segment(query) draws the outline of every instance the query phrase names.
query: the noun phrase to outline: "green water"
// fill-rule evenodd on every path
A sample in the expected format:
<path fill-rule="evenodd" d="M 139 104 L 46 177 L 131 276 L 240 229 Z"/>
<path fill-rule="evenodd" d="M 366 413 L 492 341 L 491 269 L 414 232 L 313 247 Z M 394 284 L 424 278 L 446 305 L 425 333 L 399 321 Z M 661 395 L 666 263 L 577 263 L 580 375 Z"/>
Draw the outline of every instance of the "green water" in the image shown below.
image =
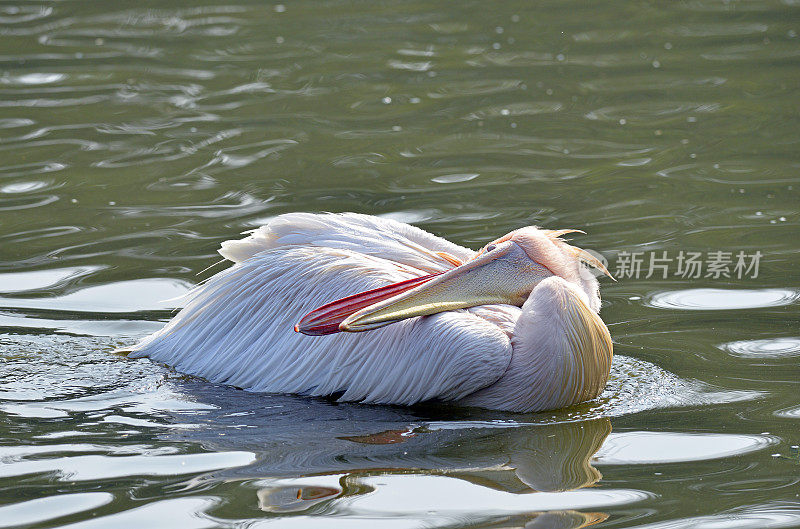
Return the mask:
<path fill-rule="evenodd" d="M 800 526 L 800 311 L 798 200 L 800 188 L 800 11 L 796 1 L 574 2 L 439 3 L 421 2 L 167 2 L 7 2 L 0 5 L 0 527 L 449 527 L 542 527 L 755 528 Z M 291 396 L 257 395 L 213 384 L 110 352 L 159 328 L 171 316 L 175 298 L 209 274 L 220 243 L 289 211 L 355 211 L 401 219 L 474 249 L 521 225 L 585 229 L 574 242 L 603 254 L 620 281 L 602 280 L 603 310 L 617 353 L 612 381 L 601 400 L 555 413 L 518 415 L 427 405 L 411 409 L 347 404 Z M 700 278 L 678 267 L 681 254 L 699 253 Z M 759 269 L 735 268 L 740 251 L 749 267 L 760 251 Z M 624 265 L 631 256 L 643 259 L 640 274 Z M 708 268 L 716 252 L 722 273 Z"/>

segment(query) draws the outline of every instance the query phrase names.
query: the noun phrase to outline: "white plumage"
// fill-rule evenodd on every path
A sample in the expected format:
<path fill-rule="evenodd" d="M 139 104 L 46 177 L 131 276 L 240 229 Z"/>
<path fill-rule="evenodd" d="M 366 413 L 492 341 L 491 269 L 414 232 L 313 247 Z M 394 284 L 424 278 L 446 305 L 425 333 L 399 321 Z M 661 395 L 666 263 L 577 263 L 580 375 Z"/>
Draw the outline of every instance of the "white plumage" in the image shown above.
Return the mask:
<path fill-rule="evenodd" d="M 546 240 L 553 240 L 550 266 L 560 272 L 538 282 L 521 308 L 507 304 L 483 305 L 402 320 L 367 332 L 344 332 L 328 336 L 308 336 L 294 331 L 295 324 L 309 311 L 336 299 L 411 278 L 455 269 L 457 263 L 475 259 L 476 253 L 404 223 L 365 215 L 294 213 L 277 217 L 242 240 L 223 242 L 220 253 L 235 264 L 193 289 L 180 313 L 162 329 L 131 348 L 131 357 L 147 356 L 183 372 L 254 391 L 328 396 L 335 395 L 342 400 L 375 403 L 410 404 L 435 399 L 491 408 L 521 411 L 556 408 L 595 397 L 603 388 L 610 368 L 611 345 L 607 330 L 595 312 L 599 304 L 596 280 L 580 276 L 578 259 L 569 260 L 571 246 L 542 230 L 536 230 Z"/>

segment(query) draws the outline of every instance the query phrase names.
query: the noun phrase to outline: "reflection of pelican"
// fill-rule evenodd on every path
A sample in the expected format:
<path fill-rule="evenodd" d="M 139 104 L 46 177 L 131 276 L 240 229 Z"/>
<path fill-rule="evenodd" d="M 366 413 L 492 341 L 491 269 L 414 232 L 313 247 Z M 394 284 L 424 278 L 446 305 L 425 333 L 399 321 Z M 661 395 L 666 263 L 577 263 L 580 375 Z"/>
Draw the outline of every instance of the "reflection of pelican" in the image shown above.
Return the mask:
<path fill-rule="evenodd" d="M 495 528 L 500 529 L 514 528 L 527 529 L 581 529 L 604 521 L 609 518 L 606 513 L 582 512 L 571 510 L 562 510 L 531 513 L 523 515 L 509 516 L 480 525 L 487 529 Z"/>
<path fill-rule="evenodd" d="M 507 458 L 499 466 L 485 469 L 445 469 L 444 473 L 497 489 L 513 492 L 557 492 L 582 488 L 596 483 L 602 476 L 591 464 L 591 458 L 600 448 L 611 431 L 610 421 L 605 418 L 584 421 L 546 424 L 504 429 L 501 433 L 494 429 L 473 429 L 467 437 L 471 446 L 470 452 L 482 450 Z M 444 446 L 436 456 L 444 457 L 452 450 L 463 452 L 464 448 L 460 442 L 455 446 Z M 514 473 L 496 472 L 500 469 L 511 469 Z M 437 424 L 433 423 L 426 429 L 437 429 Z"/>
<path fill-rule="evenodd" d="M 610 368 L 612 349 L 609 332 L 599 317 L 598 281 L 590 274 L 581 274 L 581 260 L 605 270 L 596 258 L 558 238 L 572 230 L 550 231 L 527 226 L 494 241 L 477 253 L 400 222 L 354 214 L 288 214 L 277 217 L 242 240 L 223 243 L 220 253 L 236 265 L 214 276 L 195 291 L 185 308 L 163 329 L 132 348 L 135 356 L 148 356 L 187 373 L 257 391 L 339 396 L 343 400 L 382 403 L 408 404 L 435 399 L 488 408 L 521 411 L 553 409 L 594 398 L 603 390 Z M 319 337 L 291 332 L 297 321 L 308 312 L 296 328 L 306 334 L 369 331 L 365 333 Z"/>
<path fill-rule="evenodd" d="M 527 429 L 519 435 L 513 436 L 509 448 L 510 459 L 509 465 L 514 467 L 516 476 L 533 490 L 545 492 L 561 491 L 580 488 L 591 485 L 598 481 L 602 476 L 591 464 L 591 458 L 599 450 L 611 431 L 610 421 L 605 417 L 595 420 L 545 425 Z"/>
<path fill-rule="evenodd" d="M 284 478 L 262 478 L 257 482 L 259 507 L 270 512 L 299 512 L 335 498 L 354 498 L 374 490 L 369 484 L 371 476 L 381 476 L 381 482 L 390 480 L 392 475 L 406 476 L 412 468 L 415 475 L 429 474 L 465 480 L 476 485 L 514 494 L 565 491 L 593 485 L 602 476 L 590 465 L 591 458 L 603 443 L 611 429 L 609 419 L 604 418 L 588 421 L 503 428 L 480 427 L 475 423 L 437 422 L 421 425 L 403 437 L 402 447 L 396 446 L 397 439 L 385 432 L 347 437 L 361 456 L 355 459 L 347 444 L 337 446 L 340 454 L 329 459 L 333 465 L 326 472 L 315 466 L 310 469 L 315 475 Z M 602 513 L 576 513 L 572 510 L 533 514 L 539 524 L 530 527 L 582 527 L 606 518 Z M 250 470 L 255 476 L 260 472 L 269 472 L 270 462 L 259 462 L 259 468 Z M 250 445 L 229 445 L 226 438 L 224 447 L 242 449 Z M 330 442 L 319 448 L 329 450 Z M 353 466 L 346 471 L 348 459 Z M 390 442 L 381 449 L 379 443 Z M 359 462 L 373 465 L 360 467 Z"/>
<path fill-rule="evenodd" d="M 198 444 L 211 451 L 244 451 L 256 454 L 256 463 L 224 472 L 224 479 L 270 479 L 275 487 L 298 484 L 297 475 L 304 475 L 302 486 L 329 487 L 335 485 L 329 479 L 313 480 L 314 476 L 351 475 L 355 478 L 378 474 L 443 475 L 508 493 L 553 492 L 577 489 L 594 484 L 602 476 L 591 464 L 592 458 L 611 432 L 611 422 L 605 417 L 580 421 L 546 424 L 520 424 L 512 419 L 518 416 L 472 409 L 455 410 L 440 406 L 408 408 L 358 405 L 284 395 L 258 395 L 202 383 L 194 378 L 178 382 L 185 397 L 205 404 L 204 414 L 197 417 L 197 428 L 171 429 L 165 434 L 171 441 Z M 284 491 L 274 501 L 282 505 L 298 494 Z M 301 495 L 308 500 L 321 496 L 310 489 Z M 179 414 L 175 420 L 183 424 L 188 418 Z"/>

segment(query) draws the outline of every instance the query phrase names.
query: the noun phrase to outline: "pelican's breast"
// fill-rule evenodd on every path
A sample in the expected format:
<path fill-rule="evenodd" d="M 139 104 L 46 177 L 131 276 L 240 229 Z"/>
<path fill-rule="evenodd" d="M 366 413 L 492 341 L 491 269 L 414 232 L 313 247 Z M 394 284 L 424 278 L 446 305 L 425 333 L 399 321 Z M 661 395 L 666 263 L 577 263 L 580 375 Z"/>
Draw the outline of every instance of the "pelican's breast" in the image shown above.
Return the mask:
<path fill-rule="evenodd" d="M 608 379 L 612 357 L 612 345 L 609 331 L 598 315 L 589 308 L 585 294 L 577 286 L 558 277 L 551 277 L 538 284 L 523 306 L 512 336 L 512 358 L 506 373 L 494 384 L 464 399 L 464 404 L 497 409 L 524 412 L 562 408 L 597 397 L 602 391 Z"/>

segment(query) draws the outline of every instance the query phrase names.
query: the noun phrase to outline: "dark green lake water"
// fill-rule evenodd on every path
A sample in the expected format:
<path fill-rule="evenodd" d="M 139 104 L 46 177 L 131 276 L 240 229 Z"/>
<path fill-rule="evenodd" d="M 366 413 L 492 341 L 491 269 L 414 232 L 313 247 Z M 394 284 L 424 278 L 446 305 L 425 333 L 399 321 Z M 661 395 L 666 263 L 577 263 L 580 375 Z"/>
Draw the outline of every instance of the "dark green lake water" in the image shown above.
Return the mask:
<path fill-rule="evenodd" d="M 7 2 L 0 4 L 0 527 L 316 528 L 529 527 L 767 528 L 800 526 L 800 256 L 800 89 L 800 4 L 794 1 L 573 2 L 232 2 L 170 2 Z M 253 394 L 187 377 L 144 360 L 131 360 L 110 352 L 157 329 L 171 316 L 175 298 L 206 276 L 221 242 L 289 211 L 356 211 L 400 219 L 474 249 L 521 225 L 585 229 L 574 242 L 603 254 L 620 281 L 602 280 L 603 318 L 611 329 L 617 355 L 610 386 L 601 399 L 566 411 L 524 415 L 430 406 L 408 409 Z"/>

